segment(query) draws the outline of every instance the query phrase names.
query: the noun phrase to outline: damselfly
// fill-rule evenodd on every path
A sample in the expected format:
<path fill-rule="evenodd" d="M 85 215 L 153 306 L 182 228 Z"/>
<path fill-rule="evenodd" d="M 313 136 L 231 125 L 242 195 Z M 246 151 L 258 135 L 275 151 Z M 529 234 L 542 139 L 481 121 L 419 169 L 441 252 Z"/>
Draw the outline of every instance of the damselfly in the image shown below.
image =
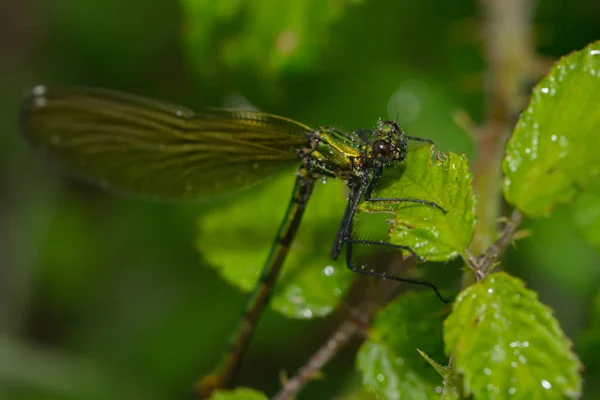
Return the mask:
<path fill-rule="evenodd" d="M 291 165 L 298 164 L 296 181 L 289 206 L 270 251 L 257 285 L 249 300 L 245 313 L 232 337 L 229 350 L 213 374 L 202 379 L 196 388 L 197 393 L 203 395 L 230 382 L 247 348 L 262 311 L 267 303 L 316 181 L 325 178 L 338 178 L 345 181 L 349 189 L 348 203 L 332 246 L 331 259 L 337 259 L 345 245 L 347 266 L 353 271 L 382 278 L 413 283 L 430 287 L 441 297 L 432 283 L 384 274 L 354 266 L 352 248 L 355 244 L 393 247 L 416 254 L 410 247 L 379 241 L 358 240 L 353 238 L 353 221 L 359 201 L 413 202 L 443 210 L 437 203 L 421 199 L 372 197 L 373 192 L 386 167 L 403 161 L 406 157 L 407 140 L 431 142 L 425 139 L 405 135 L 395 121 L 379 121 L 376 129 L 345 133 L 324 126 L 316 129 L 286 118 L 261 112 L 218 109 L 196 112 L 180 106 L 101 89 L 69 87 L 55 89 L 37 85 L 25 101 L 21 113 L 21 130 L 28 142 L 70 173 L 104 187 L 162 199 L 199 199 L 255 185 Z"/>

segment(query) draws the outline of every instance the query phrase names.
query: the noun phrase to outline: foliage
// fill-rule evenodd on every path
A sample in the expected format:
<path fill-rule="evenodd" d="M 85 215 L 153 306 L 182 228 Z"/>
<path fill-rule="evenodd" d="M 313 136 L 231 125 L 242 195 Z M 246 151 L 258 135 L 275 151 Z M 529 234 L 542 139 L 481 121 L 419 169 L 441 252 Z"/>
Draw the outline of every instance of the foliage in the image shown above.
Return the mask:
<path fill-rule="evenodd" d="M 443 308 L 446 308 L 433 293 L 423 292 L 416 294 L 408 294 L 389 304 L 379 312 L 373 323 L 369 335 L 369 339 L 362 344 L 357 357 L 357 366 L 363 376 L 363 384 L 383 398 L 390 399 L 400 399 L 404 398 L 419 399 L 436 398 L 436 392 L 441 392 L 442 379 L 417 352 L 420 347 L 440 361 L 446 361 L 443 352 L 442 334 Z"/>
<path fill-rule="evenodd" d="M 432 148 L 422 146 L 408 152 L 404 162 L 398 167 L 386 170 L 385 178 L 379 184 L 373 195 L 378 198 L 399 198 L 418 199 L 430 201 L 442 207 L 444 211 L 431 206 L 406 202 L 363 202 L 361 209 L 365 211 L 389 213 L 393 215 L 390 228 L 389 239 L 391 243 L 405 245 L 413 248 L 422 259 L 434 261 L 445 261 L 460 255 L 466 257 L 466 251 L 471 241 L 475 223 L 475 200 L 471 186 L 472 177 L 470 173 L 466 156 L 453 153 L 432 153 Z"/>
<path fill-rule="evenodd" d="M 546 215 L 558 204 L 570 201 L 589 185 L 590 181 L 600 174 L 600 159 L 597 155 L 597 149 L 600 144 L 598 133 L 600 126 L 600 90 L 600 42 L 596 42 L 581 51 L 575 52 L 561 59 L 533 90 L 530 103 L 519 119 L 512 137 L 507 145 L 504 166 L 505 179 L 504 188 L 506 199 L 528 216 L 535 217 Z"/>
<path fill-rule="evenodd" d="M 344 1 L 340 2 L 327 2 L 294 0 L 285 4 L 275 0 L 264 0 L 260 7 L 253 6 L 251 1 L 229 0 L 215 2 L 208 0 L 184 0 L 182 4 L 186 21 L 186 31 L 184 35 L 195 70 L 209 76 L 228 68 L 235 69 L 251 68 L 259 73 L 264 80 L 280 74 L 287 69 L 303 69 L 311 66 L 317 61 L 329 35 L 330 27 L 341 16 L 346 5 Z M 215 42 L 222 42 L 222 46 L 214 46 Z M 235 24 L 242 15 L 244 20 Z M 275 20 L 271 17 L 275 14 L 279 17 Z M 222 29 L 229 24 L 230 30 Z M 272 44 L 265 47 L 265 43 Z"/>
<path fill-rule="evenodd" d="M 378 118 L 397 119 L 407 133 L 433 139 L 436 150 L 410 142 L 409 156 L 399 168 L 387 169 L 373 195 L 380 197 L 411 197 L 433 201 L 447 210 L 392 202 L 361 202 L 360 217 L 382 216 L 381 226 L 390 242 L 411 247 L 426 261 L 445 263 L 406 270 L 411 278 L 432 280 L 454 293 L 459 281 L 449 276 L 459 261 L 467 264 L 460 293 L 452 306 L 442 304 L 431 292 L 403 293 L 383 306 L 373 305 L 373 322 L 360 335 L 364 340 L 356 354 L 344 353 L 323 371 L 324 382 L 309 383 L 298 398 L 505 398 L 581 398 L 583 376 L 585 395 L 595 399 L 600 391 L 597 352 L 600 347 L 597 253 L 599 246 L 600 42 L 562 58 L 534 89 L 505 149 L 503 185 L 505 201 L 528 217 L 532 236 L 518 243 L 501 266 L 508 272 L 468 279 L 474 262 L 468 249 L 476 228 L 470 159 L 476 146 L 453 118 L 458 107 L 477 121 L 484 117 L 481 72 L 486 68 L 479 35 L 473 33 L 473 2 L 457 1 L 452 8 L 432 8 L 430 2 L 308 1 L 140 1 L 62 0 L 45 8 L 7 6 L 5 11 L 13 23 L 5 26 L 11 46 L 1 47 L 0 104 L 2 171 L 5 261 L 0 269 L 0 397 L 15 399 L 145 399 L 184 398 L 197 375 L 210 370 L 220 355 L 245 299 L 227 284 L 249 292 L 254 286 L 290 195 L 294 171 L 288 171 L 261 186 L 209 204 L 163 205 L 120 199 L 46 171 L 18 139 L 16 117 L 21 97 L 34 82 L 99 85 L 182 103 L 191 108 L 210 106 L 257 107 L 316 126 L 330 124 L 345 132 L 372 126 Z M 290 376 L 323 342 L 326 335 L 353 303 L 363 301 L 360 285 L 373 284 L 346 271 L 344 259 L 333 262 L 328 257 L 348 192 L 343 181 L 318 184 L 270 304 L 278 312 L 265 314 L 237 381 L 270 394 L 278 391 L 283 368 Z M 558 57 L 599 37 L 594 2 L 579 0 L 568 5 L 539 2 L 534 27 L 544 41 L 536 44 L 544 56 Z M 214 399 L 264 399 L 268 396 L 253 389 L 215 392 Z M 280 315 L 305 320 L 335 312 L 332 318 L 313 321 L 282 320 Z M 567 335 L 582 331 L 575 341 L 576 356 Z M 360 377 L 348 375 L 353 360 Z M 360 287 L 349 290 L 356 277 Z"/>
<path fill-rule="evenodd" d="M 345 207 L 344 188 L 342 182 L 331 182 L 325 185 L 318 184 L 310 200 L 298 234 L 292 245 L 271 303 L 272 307 L 287 316 L 298 318 L 308 318 L 327 315 L 342 299 L 351 281 L 351 274 L 346 268 L 344 260 L 330 260 L 329 255 L 335 233 L 335 228 L 341 217 L 340 212 Z M 244 198 L 220 207 L 200 220 L 199 249 L 210 264 L 218 269 L 223 278 L 245 291 L 253 290 L 261 272 L 272 241 L 288 204 L 285 200 L 276 205 L 269 199 L 291 196 L 295 174 L 291 171 L 253 191 Z M 222 237 L 234 237 L 241 234 L 247 237 L 232 253 L 230 243 L 222 241 Z"/>
<path fill-rule="evenodd" d="M 464 376 L 464 391 L 467 395 L 472 394 L 477 398 L 502 398 L 508 395 L 517 399 L 578 397 L 581 390 L 580 365 L 579 360 L 571 351 L 571 344 L 559 327 L 550 310 L 539 302 L 535 292 L 525 289 L 522 282 L 504 273 L 496 273 L 462 291 L 455 303 L 452 315 L 445 321 L 444 336 L 447 354 L 454 354 L 454 368 Z"/>

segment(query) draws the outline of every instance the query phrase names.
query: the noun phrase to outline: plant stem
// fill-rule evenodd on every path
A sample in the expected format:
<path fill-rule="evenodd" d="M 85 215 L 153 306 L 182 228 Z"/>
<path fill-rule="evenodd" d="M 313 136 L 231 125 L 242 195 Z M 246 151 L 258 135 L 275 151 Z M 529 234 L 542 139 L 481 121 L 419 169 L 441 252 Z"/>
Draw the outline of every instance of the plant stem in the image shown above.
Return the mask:
<path fill-rule="evenodd" d="M 493 244 L 489 246 L 485 253 L 481 255 L 477 261 L 476 268 L 482 276 L 486 276 L 493 270 L 494 264 L 497 259 L 504 251 L 512 241 L 518 227 L 524 218 L 519 211 L 514 210 L 508 221 L 507 221 L 498 238 Z"/>
<path fill-rule="evenodd" d="M 398 283 L 394 281 L 380 280 L 369 288 L 359 303 L 353 307 L 345 307 L 348 315 L 345 319 L 330 336 L 323 346 L 319 348 L 297 372 L 292 378 L 284 382 L 280 391 L 272 400 L 278 400 L 291 399 L 312 379 L 319 376 L 320 371 L 335 355 L 338 351 L 348 343 L 353 336 L 367 331 L 376 312 L 383 307 L 394 297 Z M 393 261 L 387 271 L 393 272 L 399 264 Z M 414 258 L 409 265 L 403 261 L 399 265 L 406 268 L 414 265 Z"/>
<path fill-rule="evenodd" d="M 477 155 L 473 167 L 474 179 L 474 187 L 478 197 L 477 208 L 478 221 L 471 249 L 472 253 L 479 257 L 493 242 L 497 234 L 497 222 L 500 216 L 502 179 L 500 166 L 504 152 L 504 144 L 509 135 L 517 115 L 521 108 L 522 85 L 531 74 L 534 56 L 532 43 L 531 24 L 533 9 L 532 0 L 481 0 L 484 19 L 484 33 L 485 54 L 488 62 L 486 120 L 476 137 Z"/>
<path fill-rule="evenodd" d="M 474 131 L 476 142 L 476 158 L 473 165 L 474 189 L 478 197 L 476 209 L 477 223 L 470 251 L 476 257 L 469 257 L 469 265 L 475 272 L 474 276 L 470 271 L 463 274 L 462 288 L 468 287 L 475 278 L 481 279 L 491 272 L 495 260 L 499 254 L 497 250 L 505 248 L 511 240 L 514 233 L 522 218 L 520 213 L 515 212 L 511 218 L 516 223 L 506 225 L 506 235 L 500 235 L 499 242 L 493 243 L 497 236 L 497 225 L 501 210 L 501 193 L 502 183 L 501 164 L 504 153 L 504 146 L 521 107 L 522 87 L 534 70 L 534 54 L 531 23 L 534 6 L 532 0 L 480 0 L 484 18 L 483 32 L 486 58 L 488 63 L 485 121 L 482 127 Z M 452 382 L 444 381 L 444 393 L 451 389 Z M 451 354 L 448 368 L 453 369 L 454 358 Z M 478 262 L 489 258 L 492 261 Z"/>
<path fill-rule="evenodd" d="M 284 383 L 281 389 L 277 395 L 273 397 L 273 400 L 282 400 L 293 399 L 306 383 L 319 376 L 321 368 L 330 361 L 340 348 L 346 345 L 349 341 L 359 330 L 356 324 L 350 321 L 346 321 L 341 323 L 339 327 L 334 332 L 319 350 L 311 356 L 309 360 L 300 368 L 294 377 Z"/>

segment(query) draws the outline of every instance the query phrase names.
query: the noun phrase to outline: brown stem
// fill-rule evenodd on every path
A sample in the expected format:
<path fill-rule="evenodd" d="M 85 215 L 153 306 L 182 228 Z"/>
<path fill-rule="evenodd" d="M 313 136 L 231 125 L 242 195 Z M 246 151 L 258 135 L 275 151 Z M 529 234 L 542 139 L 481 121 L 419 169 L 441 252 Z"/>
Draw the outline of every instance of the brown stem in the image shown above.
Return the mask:
<path fill-rule="evenodd" d="M 284 383 L 279 393 L 272 400 L 280 400 L 293 399 L 306 383 L 319 376 L 321 368 L 330 361 L 337 352 L 339 348 L 345 346 L 348 342 L 359 330 L 356 324 L 350 321 L 346 321 L 341 324 L 318 351 L 312 355 L 305 365 L 300 368 L 294 377 Z"/>
<path fill-rule="evenodd" d="M 534 8 L 532 0 L 480 0 L 484 19 L 483 29 L 485 53 L 488 63 L 486 121 L 481 128 L 476 130 L 476 158 L 473 165 L 474 189 L 477 195 L 477 224 L 470 250 L 475 257 L 469 256 L 468 264 L 475 273 L 476 279 L 482 279 L 491 271 L 493 263 L 500 252 L 509 243 L 514 233 L 509 230 L 516 228 L 520 222 L 520 214 L 512 214 L 518 221 L 501 235 L 498 242 L 493 244 L 497 234 L 497 222 L 500 216 L 502 179 L 501 170 L 501 163 L 504 152 L 504 145 L 509 135 L 516 116 L 522 107 L 522 86 L 533 72 L 534 56 L 531 22 Z M 466 272 L 463 276 L 462 288 L 472 284 L 474 275 Z M 452 368 L 455 357 L 451 356 L 448 367 Z M 444 391 L 449 390 L 450 382 L 444 382 Z M 480 267 L 479 260 L 489 260 L 484 262 L 485 267 Z"/>
<path fill-rule="evenodd" d="M 474 185 L 478 197 L 477 208 L 478 222 L 471 250 L 478 257 L 496 238 L 498 218 L 500 214 L 502 177 L 500 166 L 504 151 L 504 145 L 514 123 L 515 118 L 522 106 L 522 90 L 523 84 L 532 72 L 533 54 L 531 23 L 533 8 L 531 0 L 481 0 L 484 19 L 484 36 L 485 54 L 488 61 L 486 121 L 476 138 L 477 153 L 473 168 L 475 178 Z"/>
<path fill-rule="evenodd" d="M 508 221 L 507 221 L 498 238 L 476 261 L 476 265 L 475 267 L 483 277 L 487 276 L 493 269 L 496 260 L 498 259 L 499 255 L 503 253 L 512 241 L 518 227 L 521 223 L 523 219 L 522 214 L 515 209 Z"/>
<path fill-rule="evenodd" d="M 398 283 L 394 281 L 384 280 L 377 280 L 367 291 L 358 305 L 354 307 L 345 307 L 347 314 L 346 320 L 342 322 L 322 347 L 317 350 L 292 378 L 284 382 L 280 391 L 272 400 L 292 399 L 310 380 L 318 376 L 321 369 L 354 335 L 367 331 L 373 316 L 380 309 L 394 297 Z M 409 268 L 414 267 L 414 257 L 409 260 L 398 259 L 392 262 L 387 272 L 391 273 L 399 265 L 403 268 Z"/>

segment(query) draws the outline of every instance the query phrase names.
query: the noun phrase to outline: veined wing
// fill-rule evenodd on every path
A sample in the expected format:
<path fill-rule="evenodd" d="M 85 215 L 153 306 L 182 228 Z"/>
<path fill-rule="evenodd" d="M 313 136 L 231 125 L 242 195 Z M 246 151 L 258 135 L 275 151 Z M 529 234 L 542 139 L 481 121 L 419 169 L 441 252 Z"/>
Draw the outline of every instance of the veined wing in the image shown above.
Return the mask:
<path fill-rule="evenodd" d="M 21 131 L 32 146 L 42 151 L 53 161 L 74 175 L 105 187 L 160 198 L 181 199 L 207 197 L 252 185 L 299 161 L 295 150 L 308 146 L 309 127 L 286 118 L 254 111 L 218 110 L 197 113 L 182 107 L 140 97 L 101 89 L 69 87 L 55 89 L 37 85 L 24 102 L 21 112 Z"/>

